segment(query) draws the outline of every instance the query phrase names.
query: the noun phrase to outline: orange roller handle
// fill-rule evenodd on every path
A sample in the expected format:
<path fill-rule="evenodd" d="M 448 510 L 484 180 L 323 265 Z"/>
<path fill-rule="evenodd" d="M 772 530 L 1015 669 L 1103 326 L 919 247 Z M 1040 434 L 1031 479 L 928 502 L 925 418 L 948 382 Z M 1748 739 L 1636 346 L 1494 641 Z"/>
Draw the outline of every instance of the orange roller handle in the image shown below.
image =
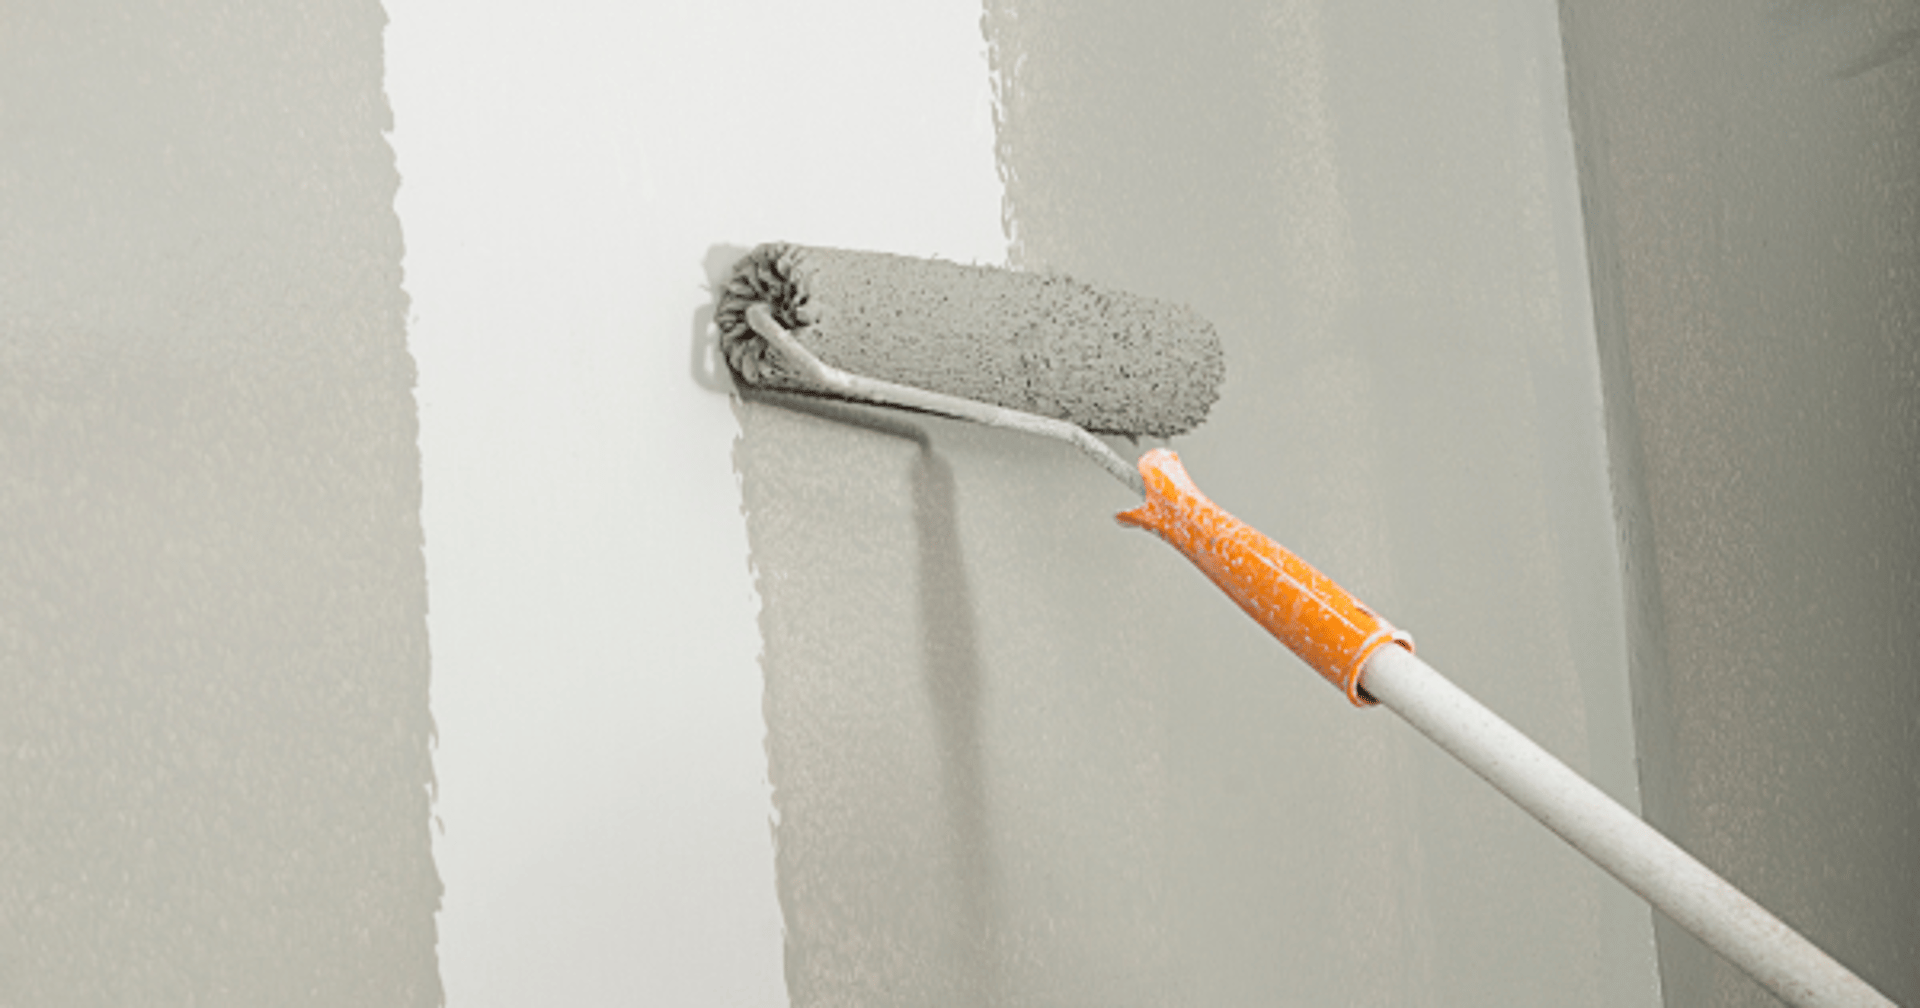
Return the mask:
<path fill-rule="evenodd" d="M 1153 531 L 1188 558 L 1251 617 L 1361 707 L 1375 703 L 1361 691 L 1361 671 L 1369 655 L 1388 642 L 1413 650 L 1412 637 L 1397 629 L 1301 558 L 1214 504 L 1194 484 L 1174 452 L 1154 448 L 1137 461 L 1147 498 L 1141 507 L 1115 515 L 1120 523 Z"/>

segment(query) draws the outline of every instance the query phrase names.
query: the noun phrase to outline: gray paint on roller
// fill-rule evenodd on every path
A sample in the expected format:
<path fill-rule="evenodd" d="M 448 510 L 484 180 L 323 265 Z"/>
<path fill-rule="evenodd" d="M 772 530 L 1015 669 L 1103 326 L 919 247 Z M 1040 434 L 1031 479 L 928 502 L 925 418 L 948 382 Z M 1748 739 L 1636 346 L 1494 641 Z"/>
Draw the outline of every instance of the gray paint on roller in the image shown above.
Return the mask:
<path fill-rule="evenodd" d="M 1155 538 L 1116 527 L 1110 515 L 1135 501 L 1068 448 L 941 420 L 756 392 L 740 402 L 737 454 L 759 591 L 789 988 L 795 1004 L 1651 1004 L 1658 1000 L 1650 915 L 1645 906 L 1384 711 L 1355 711 Z M 997 74 L 999 143 L 1014 264 L 1190 305 L 1218 327 L 1231 368 L 1206 425 L 1172 443 L 1211 497 L 1307 558 L 1416 636 L 1423 655 L 1616 796 L 1636 805 L 1620 582 L 1611 524 L 1600 398 L 1554 9 L 1541 1 L 1445 10 L 1390 4 L 991 4 L 983 22 Z"/>
<path fill-rule="evenodd" d="M 1072 422 L 1095 433 L 1168 436 L 1187 432 L 1200 423 L 1216 399 L 1224 371 L 1220 342 L 1211 324 L 1188 307 L 1100 288 L 1064 276 L 1018 272 L 889 254 L 776 243 L 759 246 L 735 265 L 714 313 L 728 366 L 748 384 L 808 391 L 810 384 L 784 366 L 776 350 L 745 323 L 746 307 L 758 301 L 827 364 L 861 375 Z"/>
<path fill-rule="evenodd" d="M 434 920 L 440 890 L 428 844 L 428 672 L 412 363 L 406 349 L 393 157 L 386 143 L 380 5 L 92 4 L 10 3 L 0 35 L 0 1003 L 11 1005 L 430 1005 L 440 1003 Z"/>

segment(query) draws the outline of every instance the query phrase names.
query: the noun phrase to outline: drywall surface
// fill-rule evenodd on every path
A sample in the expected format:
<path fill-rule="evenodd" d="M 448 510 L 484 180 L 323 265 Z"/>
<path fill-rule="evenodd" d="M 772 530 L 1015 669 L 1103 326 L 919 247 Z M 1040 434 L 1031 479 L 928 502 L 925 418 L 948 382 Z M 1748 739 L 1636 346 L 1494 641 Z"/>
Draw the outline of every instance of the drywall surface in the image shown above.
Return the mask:
<path fill-rule="evenodd" d="M 1650 911 L 1384 710 L 1359 711 L 1294 660 L 1158 540 L 1110 520 L 1136 500 L 1070 449 L 931 418 L 766 394 L 743 399 L 736 456 L 757 577 L 788 990 L 795 1004 L 1473 1004 L 1648 1005 L 1658 1001 Z M 1540 1 L 1411 9 L 1399 4 L 989 4 L 982 24 L 994 63 L 998 157 L 1012 262 L 1189 303 L 1221 327 L 1229 377 L 1210 421 L 1173 445 L 1214 499 L 1298 551 L 1417 636 L 1424 656 L 1631 806 L 1636 804 L 1621 588 L 1607 481 L 1600 390 L 1554 6 Z"/>
<path fill-rule="evenodd" d="M 1908 638 L 1920 603 L 1920 159 L 1920 8 L 1908 3 L 1566 4 L 1563 15 L 1593 276 L 1632 627 L 1635 700 L 1647 813 L 1655 823 L 1899 1003 L 1920 1003 L 1920 673 Z M 1670 1005 L 1771 1005 L 1769 994 L 1662 920 L 1659 962 Z"/>
<path fill-rule="evenodd" d="M 381 89 L 381 6 L 367 1 L 316 6 L 55 3 L 9 3 L 0 35 L 0 1003 L 11 1005 L 438 1005 L 434 916 L 441 890 L 430 858 L 428 665 L 412 362 L 406 348 L 388 108 Z"/>

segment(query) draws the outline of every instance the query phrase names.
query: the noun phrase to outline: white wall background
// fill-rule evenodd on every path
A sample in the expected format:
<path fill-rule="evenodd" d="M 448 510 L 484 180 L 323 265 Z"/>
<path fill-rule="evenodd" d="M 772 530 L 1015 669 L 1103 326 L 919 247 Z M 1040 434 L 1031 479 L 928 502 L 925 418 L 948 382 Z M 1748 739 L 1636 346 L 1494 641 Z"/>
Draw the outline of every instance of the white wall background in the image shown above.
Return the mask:
<path fill-rule="evenodd" d="M 779 238 L 997 263 L 1005 257 L 984 45 L 975 3 L 876 3 L 747 3 L 389 4 L 387 86 L 394 113 L 412 350 L 418 362 L 438 777 L 435 859 L 446 886 L 439 959 L 450 1005 L 784 1004 L 754 599 L 731 451 L 739 429 L 703 338 L 710 275 L 751 244 Z"/>

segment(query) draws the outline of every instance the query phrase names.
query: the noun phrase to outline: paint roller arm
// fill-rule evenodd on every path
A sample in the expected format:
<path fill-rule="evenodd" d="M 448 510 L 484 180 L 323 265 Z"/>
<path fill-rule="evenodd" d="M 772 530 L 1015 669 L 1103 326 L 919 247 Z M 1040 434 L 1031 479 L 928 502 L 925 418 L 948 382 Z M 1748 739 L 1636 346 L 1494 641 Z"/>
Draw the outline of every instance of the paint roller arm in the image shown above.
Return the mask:
<path fill-rule="evenodd" d="M 812 383 L 842 398 L 908 408 L 1063 441 L 1081 450 L 1121 482 L 1140 494 L 1143 490 L 1138 472 L 1115 452 L 1083 428 L 1069 422 L 847 372 L 824 363 L 775 320 L 765 304 L 754 303 L 745 312 L 749 326 L 778 350 L 786 362 Z"/>
<path fill-rule="evenodd" d="M 1147 503 L 1116 517 L 1124 524 L 1150 529 L 1185 555 L 1259 623 L 1358 704 L 1383 703 L 1615 877 L 1789 1003 L 1801 1006 L 1892 1006 L 1892 1002 L 1417 658 L 1410 639 L 1289 551 L 1213 504 L 1193 483 L 1174 453 L 1158 448 L 1139 459 Z"/>

